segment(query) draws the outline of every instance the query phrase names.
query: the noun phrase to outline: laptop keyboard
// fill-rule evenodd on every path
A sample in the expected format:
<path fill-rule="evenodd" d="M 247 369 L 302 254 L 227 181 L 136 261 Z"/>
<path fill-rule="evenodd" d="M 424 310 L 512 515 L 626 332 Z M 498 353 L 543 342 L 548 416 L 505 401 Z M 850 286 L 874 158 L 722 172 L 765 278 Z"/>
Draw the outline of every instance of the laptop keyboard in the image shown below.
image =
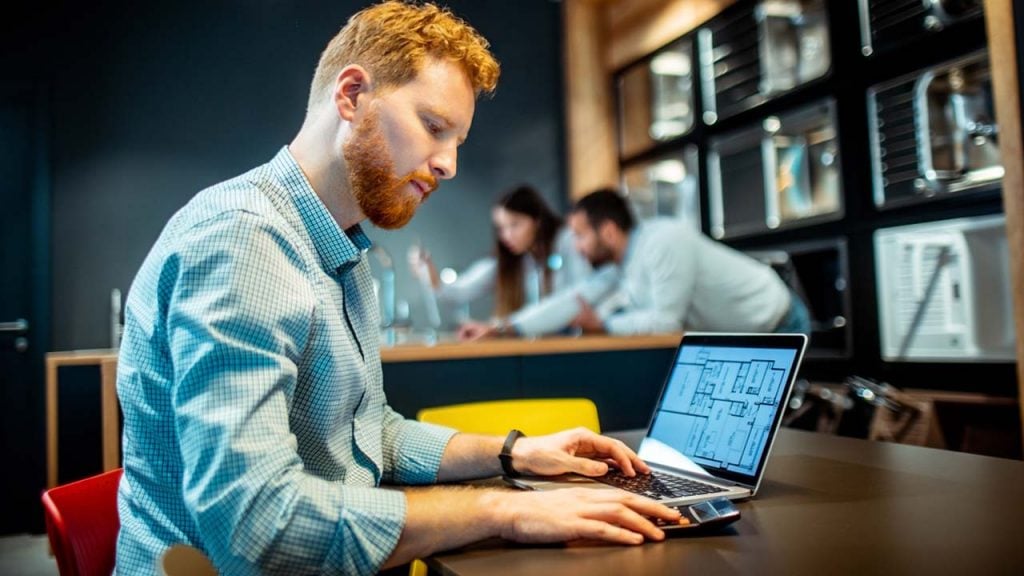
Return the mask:
<path fill-rule="evenodd" d="M 665 474 L 660 474 L 654 471 L 650 474 L 638 474 L 633 477 L 627 477 L 618 470 L 612 469 L 604 476 L 593 478 L 594 480 L 654 499 L 663 498 L 674 498 L 724 492 L 724 488 L 719 487 L 702 482 Z"/>

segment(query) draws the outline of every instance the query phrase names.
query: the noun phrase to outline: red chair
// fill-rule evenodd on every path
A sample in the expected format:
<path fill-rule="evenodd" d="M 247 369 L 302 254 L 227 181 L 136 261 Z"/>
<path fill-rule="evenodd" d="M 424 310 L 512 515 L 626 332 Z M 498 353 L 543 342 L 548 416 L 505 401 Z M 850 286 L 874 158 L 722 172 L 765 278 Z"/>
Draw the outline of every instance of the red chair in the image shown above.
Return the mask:
<path fill-rule="evenodd" d="M 117 506 L 117 489 L 123 470 L 119 468 L 105 473 L 48 490 L 42 496 L 42 500 L 50 544 L 56 559 L 61 576 L 89 576 L 100 575 L 109 576 L 114 569 L 116 541 L 120 525 Z"/>

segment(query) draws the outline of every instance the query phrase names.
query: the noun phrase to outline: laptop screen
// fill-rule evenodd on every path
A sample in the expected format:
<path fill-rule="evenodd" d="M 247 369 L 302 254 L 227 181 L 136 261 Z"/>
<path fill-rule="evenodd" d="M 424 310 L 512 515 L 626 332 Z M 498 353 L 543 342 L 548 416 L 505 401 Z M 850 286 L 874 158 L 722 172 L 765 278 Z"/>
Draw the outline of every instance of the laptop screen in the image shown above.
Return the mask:
<path fill-rule="evenodd" d="M 798 335 L 717 335 L 687 334 L 680 345 L 639 455 L 649 463 L 725 478 L 755 487 L 764 467 L 802 354 L 805 338 Z"/>

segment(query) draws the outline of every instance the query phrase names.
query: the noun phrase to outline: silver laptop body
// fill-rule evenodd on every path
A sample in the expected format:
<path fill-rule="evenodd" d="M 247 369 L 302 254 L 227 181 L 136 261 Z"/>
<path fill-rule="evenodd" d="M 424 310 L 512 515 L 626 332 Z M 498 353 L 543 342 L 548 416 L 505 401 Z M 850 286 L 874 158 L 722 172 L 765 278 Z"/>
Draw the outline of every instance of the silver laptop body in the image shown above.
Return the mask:
<path fill-rule="evenodd" d="M 667 504 L 682 504 L 723 497 L 735 500 L 753 497 L 759 488 L 807 342 L 806 336 L 799 334 L 751 334 L 687 333 L 681 340 L 638 454 L 656 474 L 698 481 L 716 487 L 721 491 L 684 496 L 667 496 L 632 490 Z M 623 489 L 579 475 L 571 474 L 551 477 L 505 477 L 506 482 L 525 489 L 545 490 L 575 487 L 616 490 Z"/>

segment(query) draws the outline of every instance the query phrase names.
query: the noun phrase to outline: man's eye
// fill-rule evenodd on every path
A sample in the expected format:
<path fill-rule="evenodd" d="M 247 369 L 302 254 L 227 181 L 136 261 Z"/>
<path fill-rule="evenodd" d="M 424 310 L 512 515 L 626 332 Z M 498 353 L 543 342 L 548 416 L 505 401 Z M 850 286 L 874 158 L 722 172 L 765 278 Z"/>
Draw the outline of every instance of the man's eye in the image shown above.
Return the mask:
<path fill-rule="evenodd" d="M 427 120 L 426 122 L 426 126 L 429 133 L 433 135 L 436 135 L 442 132 L 442 128 L 440 124 L 436 122 Z"/>

